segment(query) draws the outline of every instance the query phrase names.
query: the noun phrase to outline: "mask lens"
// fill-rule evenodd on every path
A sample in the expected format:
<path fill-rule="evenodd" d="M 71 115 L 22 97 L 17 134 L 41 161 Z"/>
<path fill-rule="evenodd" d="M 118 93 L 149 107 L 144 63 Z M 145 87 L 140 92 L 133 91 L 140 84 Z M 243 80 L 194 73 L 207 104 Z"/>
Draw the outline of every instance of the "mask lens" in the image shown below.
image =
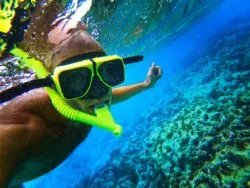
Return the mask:
<path fill-rule="evenodd" d="M 124 68 L 123 63 L 122 61 L 117 59 L 117 60 L 110 61 L 102 64 L 99 66 L 98 71 L 104 82 L 106 82 L 108 85 L 113 86 L 117 85 L 123 82 L 124 80 Z"/>
<path fill-rule="evenodd" d="M 63 93 L 65 98 L 70 99 L 81 97 L 87 90 L 90 84 L 91 80 L 91 70 L 87 68 L 77 68 L 79 69 L 70 70 L 63 72 L 59 75 L 59 79 L 61 87 Z"/>

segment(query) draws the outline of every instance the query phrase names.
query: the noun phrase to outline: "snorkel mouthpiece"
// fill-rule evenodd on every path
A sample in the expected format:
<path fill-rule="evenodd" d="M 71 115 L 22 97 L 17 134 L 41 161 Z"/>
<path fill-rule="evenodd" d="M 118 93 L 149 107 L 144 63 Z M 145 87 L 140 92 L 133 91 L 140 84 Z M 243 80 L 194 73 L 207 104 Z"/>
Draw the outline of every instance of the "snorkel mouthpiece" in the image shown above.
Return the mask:
<path fill-rule="evenodd" d="M 120 125 L 116 124 L 110 112 L 108 105 L 104 104 L 100 105 L 99 105 L 95 107 L 95 113 L 97 117 L 97 118 L 102 119 L 102 121 L 106 123 L 106 129 L 111 130 L 114 135 L 119 136 L 122 134 L 122 129 Z"/>
<path fill-rule="evenodd" d="M 103 129 L 107 130 L 111 132 L 116 136 L 120 136 L 122 133 L 122 127 L 114 122 L 113 118 L 110 112 L 109 108 L 106 104 L 96 107 L 95 110 L 96 116 L 85 113 L 75 109 L 68 105 L 67 102 L 62 99 L 59 94 L 57 94 L 54 90 L 50 88 L 46 88 L 47 91 L 51 99 L 53 104 L 57 111 L 67 118 L 76 121 L 87 124 L 96 126 Z"/>

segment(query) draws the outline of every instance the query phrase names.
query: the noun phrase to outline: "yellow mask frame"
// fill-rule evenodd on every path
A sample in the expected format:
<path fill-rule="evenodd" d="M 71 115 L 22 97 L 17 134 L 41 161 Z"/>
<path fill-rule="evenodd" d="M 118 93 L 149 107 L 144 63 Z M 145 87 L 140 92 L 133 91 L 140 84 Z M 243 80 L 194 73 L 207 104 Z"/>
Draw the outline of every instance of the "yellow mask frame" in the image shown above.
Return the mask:
<path fill-rule="evenodd" d="M 103 64 L 116 61 L 118 60 L 121 64 L 123 71 L 123 76 L 121 82 L 116 84 L 117 85 L 123 82 L 125 78 L 125 66 L 124 62 L 122 58 L 116 55 L 111 55 L 113 56 L 109 56 L 97 57 L 92 59 L 88 59 L 74 63 L 66 65 L 59 66 L 54 69 L 52 77 L 53 80 L 57 90 L 64 100 L 73 100 L 82 98 L 89 92 L 93 79 L 94 75 L 96 74 L 103 84 L 110 88 L 114 85 L 112 85 L 106 82 L 100 74 L 99 69 Z M 69 71 L 82 69 L 82 68 L 86 69 L 91 72 L 90 73 L 88 86 L 82 94 L 77 97 L 73 97 L 71 98 L 67 97 L 63 91 L 63 87 L 60 80 L 60 76 L 64 73 Z"/>

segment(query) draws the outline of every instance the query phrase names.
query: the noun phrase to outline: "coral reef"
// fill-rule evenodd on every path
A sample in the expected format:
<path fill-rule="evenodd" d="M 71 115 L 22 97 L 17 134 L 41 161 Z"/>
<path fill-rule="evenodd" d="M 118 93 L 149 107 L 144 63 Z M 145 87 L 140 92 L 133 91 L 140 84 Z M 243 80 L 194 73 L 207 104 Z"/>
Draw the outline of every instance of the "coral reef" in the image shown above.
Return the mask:
<path fill-rule="evenodd" d="M 147 187 L 243 187 L 250 187 L 250 133 L 249 129 L 250 123 L 250 34 L 250 24 L 235 26 L 233 32 L 229 32 L 212 44 L 207 54 L 177 78 L 178 89 L 173 90 L 171 95 L 167 94 L 165 98 L 160 99 L 132 123 L 131 127 L 136 127 L 129 137 L 126 137 L 116 150 L 112 152 L 109 162 L 93 175 L 84 177 L 76 187 L 136 187 L 140 188 Z"/>

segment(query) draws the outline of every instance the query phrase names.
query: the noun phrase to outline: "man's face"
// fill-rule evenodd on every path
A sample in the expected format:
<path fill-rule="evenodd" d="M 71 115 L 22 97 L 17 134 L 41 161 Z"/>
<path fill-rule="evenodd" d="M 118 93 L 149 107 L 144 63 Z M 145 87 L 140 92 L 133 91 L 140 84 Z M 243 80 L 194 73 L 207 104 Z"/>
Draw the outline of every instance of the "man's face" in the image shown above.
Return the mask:
<path fill-rule="evenodd" d="M 104 103 L 110 106 L 112 97 L 112 89 L 109 87 L 105 86 L 101 80 L 96 76 L 94 76 L 90 89 L 86 96 L 80 99 L 71 100 L 67 100 L 67 103 L 72 107 L 83 112 L 94 115 L 94 109 L 96 105 L 99 105 Z M 73 82 L 75 83 L 70 83 L 77 87 L 77 83 Z M 63 63 L 64 58 L 62 58 L 59 64 L 59 66 L 62 61 Z M 72 57 L 74 57 L 73 54 Z"/>
<path fill-rule="evenodd" d="M 52 55 L 52 60 L 53 64 L 52 69 L 56 66 L 60 66 L 61 63 L 66 60 L 82 54 L 86 54 L 92 52 L 100 52 L 104 53 L 102 49 L 96 41 L 85 31 L 78 31 L 73 34 L 67 39 L 65 40 L 57 46 L 53 56 Z M 89 96 L 86 97 L 82 99 L 70 100 L 67 101 L 71 106 L 79 110 L 90 114 L 94 114 L 94 106 L 106 102 L 109 106 L 111 102 L 111 88 L 107 87 L 103 87 L 103 86 L 102 82 L 98 79 L 93 79 L 93 81 L 89 92 Z"/>

